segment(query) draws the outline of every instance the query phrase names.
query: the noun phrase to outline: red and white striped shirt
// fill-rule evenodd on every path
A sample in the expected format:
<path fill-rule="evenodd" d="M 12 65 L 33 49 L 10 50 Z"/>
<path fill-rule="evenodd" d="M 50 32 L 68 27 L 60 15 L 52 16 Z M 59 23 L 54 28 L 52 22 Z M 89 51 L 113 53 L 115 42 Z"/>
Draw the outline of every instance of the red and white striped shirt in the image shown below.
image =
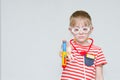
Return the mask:
<path fill-rule="evenodd" d="M 94 63 L 94 64 L 90 66 L 86 66 L 85 63 L 85 57 L 80 55 L 78 52 L 85 51 L 87 51 L 89 47 L 90 46 L 83 46 L 76 44 L 73 40 L 72 43 L 71 41 L 72 45 L 75 45 L 73 46 L 77 48 L 76 49 L 72 49 L 72 54 L 71 52 L 72 56 L 73 54 L 74 60 L 70 61 L 69 59 L 67 62 L 67 64 L 65 69 L 63 69 L 61 77 L 61 80 L 95 80 L 96 70 L 96 66 L 103 65 L 107 63 L 104 55 L 100 47 L 98 47 L 94 45 L 92 45 L 88 53 L 86 54 L 91 54 L 95 56 Z"/>

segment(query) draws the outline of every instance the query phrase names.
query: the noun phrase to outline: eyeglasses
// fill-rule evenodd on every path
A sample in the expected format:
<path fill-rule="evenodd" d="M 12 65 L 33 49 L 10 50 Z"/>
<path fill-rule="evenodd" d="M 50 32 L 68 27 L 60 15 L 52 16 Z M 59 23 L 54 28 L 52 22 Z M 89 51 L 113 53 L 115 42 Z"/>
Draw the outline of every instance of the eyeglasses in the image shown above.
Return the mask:
<path fill-rule="evenodd" d="M 86 26 L 84 27 L 77 27 L 71 28 L 72 32 L 75 34 L 77 34 L 81 32 L 83 33 L 87 33 L 85 34 L 89 33 L 90 29 L 91 28 Z"/>

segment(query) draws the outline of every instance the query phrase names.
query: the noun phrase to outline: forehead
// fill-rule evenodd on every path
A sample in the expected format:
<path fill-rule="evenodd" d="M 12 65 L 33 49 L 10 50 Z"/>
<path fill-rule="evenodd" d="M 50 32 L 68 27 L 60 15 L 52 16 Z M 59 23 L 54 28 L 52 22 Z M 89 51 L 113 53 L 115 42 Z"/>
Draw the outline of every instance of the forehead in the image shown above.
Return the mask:
<path fill-rule="evenodd" d="M 87 23 L 83 20 L 76 19 L 75 22 L 74 26 L 87 26 Z"/>
<path fill-rule="evenodd" d="M 73 18 L 71 22 L 71 27 L 78 26 L 89 26 L 91 23 L 89 19 L 85 18 Z"/>

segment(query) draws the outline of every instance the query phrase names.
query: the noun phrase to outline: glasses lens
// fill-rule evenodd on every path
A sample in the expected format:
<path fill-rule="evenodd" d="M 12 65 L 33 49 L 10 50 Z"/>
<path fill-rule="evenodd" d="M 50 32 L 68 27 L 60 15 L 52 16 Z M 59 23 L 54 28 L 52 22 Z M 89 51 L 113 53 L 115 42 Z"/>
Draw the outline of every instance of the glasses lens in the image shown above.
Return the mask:
<path fill-rule="evenodd" d="M 80 30 L 79 29 L 78 27 L 74 27 L 76 28 L 72 28 L 72 31 L 74 34 L 78 34 Z"/>
<path fill-rule="evenodd" d="M 83 33 L 87 33 L 91 30 L 90 29 L 89 27 L 82 27 L 82 29 L 81 29 Z"/>

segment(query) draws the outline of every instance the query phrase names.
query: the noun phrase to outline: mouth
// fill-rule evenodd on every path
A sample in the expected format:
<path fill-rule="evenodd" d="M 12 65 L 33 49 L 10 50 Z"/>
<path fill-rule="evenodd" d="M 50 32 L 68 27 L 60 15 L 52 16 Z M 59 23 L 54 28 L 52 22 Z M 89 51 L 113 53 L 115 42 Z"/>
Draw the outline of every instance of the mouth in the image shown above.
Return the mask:
<path fill-rule="evenodd" d="M 79 39 L 84 39 L 86 37 L 84 36 L 78 36 Z"/>

